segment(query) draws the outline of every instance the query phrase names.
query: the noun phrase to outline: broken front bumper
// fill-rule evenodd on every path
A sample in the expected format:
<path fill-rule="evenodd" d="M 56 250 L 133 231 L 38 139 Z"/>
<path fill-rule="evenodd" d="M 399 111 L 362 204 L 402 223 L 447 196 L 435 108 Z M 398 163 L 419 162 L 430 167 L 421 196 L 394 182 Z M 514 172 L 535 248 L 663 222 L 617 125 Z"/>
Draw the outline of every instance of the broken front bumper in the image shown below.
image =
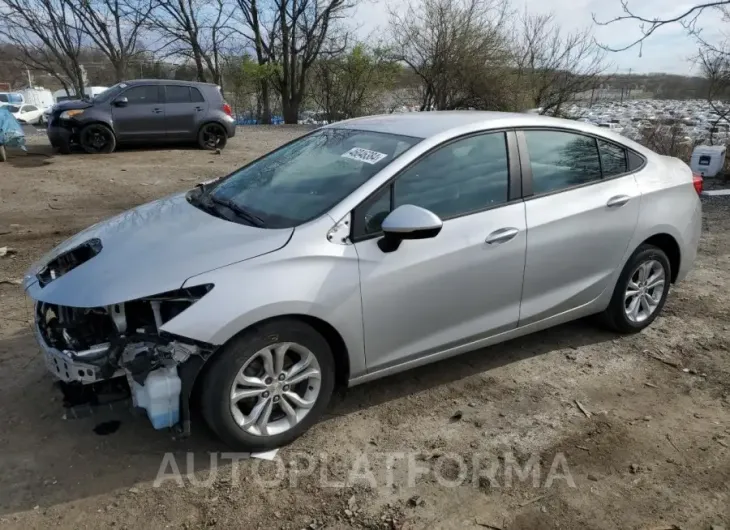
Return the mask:
<path fill-rule="evenodd" d="M 103 374 L 103 370 L 98 366 L 82 362 L 74 358 L 70 353 L 61 351 L 48 345 L 43 337 L 37 322 L 36 321 L 34 328 L 36 339 L 44 356 L 46 366 L 53 376 L 60 380 L 68 383 L 77 382 L 84 384 L 89 384 L 101 381 L 110 378 Z M 110 376 L 113 377 L 124 375 L 123 370 L 118 370 Z"/>

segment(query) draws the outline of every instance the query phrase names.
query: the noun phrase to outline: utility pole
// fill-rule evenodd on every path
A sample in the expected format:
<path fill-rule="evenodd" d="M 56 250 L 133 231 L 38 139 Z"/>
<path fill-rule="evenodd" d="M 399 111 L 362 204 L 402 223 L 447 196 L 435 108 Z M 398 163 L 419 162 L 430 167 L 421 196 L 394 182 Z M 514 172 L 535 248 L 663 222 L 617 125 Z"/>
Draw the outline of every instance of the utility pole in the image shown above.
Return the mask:
<path fill-rule="evenodd" d="M 27 67 L 26 70 L 28 82 L 28 88 L 33 88 L 33 83 L 32 76 L 29 69 Z"/>
<path fill-rule="evenodd" d="M 632 68 L 629 68 L 629 70 L 628 74 L 629 78 L 627 90 L 627 100 L 630 99 L 631 83 L 631 78 Z"/>

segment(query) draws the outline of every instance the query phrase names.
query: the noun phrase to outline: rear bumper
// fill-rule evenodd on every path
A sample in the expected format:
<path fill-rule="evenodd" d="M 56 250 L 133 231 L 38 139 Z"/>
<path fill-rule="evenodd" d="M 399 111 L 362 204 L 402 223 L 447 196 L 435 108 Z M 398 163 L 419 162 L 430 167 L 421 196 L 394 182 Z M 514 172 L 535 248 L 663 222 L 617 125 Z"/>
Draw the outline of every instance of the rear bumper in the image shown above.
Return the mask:
<path fill-rule="evenodd" d="M 683 238 L 685 242 L 685 247 L 681 249 L 681 258 L 680 267 L 677 275 L 676 282 L 684 280 L 692 268 L 696 259 L 702 230 L 702 204 L 698 197 L 696 208 L 691 219 L 684 231 Z"/>
<path fill-rule="evenodd" d="M 230 122 L 226 121 L 224 124 L 227 134 L 228 138 L 231 138 L 235 136 L 236 130 L 236 126 L 235 122 L 232 118 Z"/>

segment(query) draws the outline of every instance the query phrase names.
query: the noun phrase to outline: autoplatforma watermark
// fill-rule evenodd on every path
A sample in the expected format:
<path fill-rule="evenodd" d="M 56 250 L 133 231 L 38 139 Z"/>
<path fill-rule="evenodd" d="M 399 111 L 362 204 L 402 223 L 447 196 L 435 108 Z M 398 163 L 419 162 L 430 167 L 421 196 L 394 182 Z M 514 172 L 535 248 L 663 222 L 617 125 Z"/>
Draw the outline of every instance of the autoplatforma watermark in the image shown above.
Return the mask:
<path fill-rule="evenodd" d="M 375 489 L 383 487 L 414 487 L 420 481 L 436 481 L 439 485 L 449 488 L 472 486 L 476 488 L 510 488 L 518 485 L 536 488 L 549 488 L 561 482 L 571 488 L 576 487 L 565 455 L 560 452 L 550 456 L 535 454 L 517 456 L 511 451 L 496 455 L 475 453 L 467 456 L 454 453 L 440 453 L 436 456 L 426 457 L 416 452 L 364 452 L 350 455 L 344 459 L 340 455 L 335 459 L 326 453 L 287 452 L 285 456 L 277 456 L 271 461 L 252 459 L 248 453 L 224 453 L 176 455 L 168 452 L 163 457 L 153 486 L 157 487 L 170 482 L 180 487 L 212 487 L 215 482 L 224 479 L 235 486 L 244 479 L 268 487 L 297 487 L 305 480 L 318 483 L 321 488 L 345 488 L 360 484 Z"/>

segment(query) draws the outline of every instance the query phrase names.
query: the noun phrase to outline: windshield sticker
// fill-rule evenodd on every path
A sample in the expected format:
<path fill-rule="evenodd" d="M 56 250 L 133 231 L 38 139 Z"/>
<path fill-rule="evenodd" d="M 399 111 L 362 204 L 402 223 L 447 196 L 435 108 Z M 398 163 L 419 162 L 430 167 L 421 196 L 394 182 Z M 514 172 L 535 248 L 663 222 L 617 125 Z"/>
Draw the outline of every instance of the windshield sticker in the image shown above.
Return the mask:
<path fill-rule="evenodd" d="M 362 148 L 355 147 L 351 149 L 340 156 L 364 162 L 370 164 L 375 164 L 388 156 L 387 154 L 382 153 Z"/>

